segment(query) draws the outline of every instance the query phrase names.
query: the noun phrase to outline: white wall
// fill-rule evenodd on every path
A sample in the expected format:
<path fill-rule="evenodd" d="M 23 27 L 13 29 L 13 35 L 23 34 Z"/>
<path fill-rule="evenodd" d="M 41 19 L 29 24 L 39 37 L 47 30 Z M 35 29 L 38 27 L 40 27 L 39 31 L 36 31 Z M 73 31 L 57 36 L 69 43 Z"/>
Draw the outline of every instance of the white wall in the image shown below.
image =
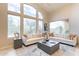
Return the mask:
<path fill-rule="evenodd" d="M 61 9 L 60 9 L 53 14 L 52 15 L 50 21 L 55 21 L 64 20 L 68 18 L 69 20 L 70 33 L 71 32 L 75 32 L 73 33 L 79 34 L 79 4 L 71 4 L 67 6 L 66 6 Z"/>
<path fill-rule="evenodd" d="M 10 40 L 7 39 L 8 35 L 7 37 L 7 30 L 8 32 L 7 27 L 7 7 L 6 6 L 8 5 L 4 4 L 0 4 L 0 49 L 8 47 L 10 44 Z"/>

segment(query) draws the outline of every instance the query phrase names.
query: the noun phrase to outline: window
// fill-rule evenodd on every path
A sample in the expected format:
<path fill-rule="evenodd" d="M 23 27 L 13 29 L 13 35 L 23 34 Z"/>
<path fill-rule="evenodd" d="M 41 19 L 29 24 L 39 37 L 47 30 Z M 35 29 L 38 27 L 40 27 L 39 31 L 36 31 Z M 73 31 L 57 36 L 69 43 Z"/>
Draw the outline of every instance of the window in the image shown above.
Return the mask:
<path fill-rule="evenodd" d="M 20 4 L 20 3 L 8 3 L 8 37 L 14 37 L 14 34 L 16 32 L 20 33 L 22 35 L 22 34 L 31 34 L 32 35 L 36 34 L 37 31 L 39 31 L 40 33 L 43 32 L 43 21 L 42 20 L 43 20 L 42 14 L 30 5 L 27 5 L 27 4 Z M 38 29 L 36 28 L 36 26 L 38 22 Z M 23 22 L 23 24 L 20 24 L 20 21 Z M 20 33 L 20 31 L 24 31 Z M 22 10 L 19 9 L 23 8 Z M 24 26 L 21 28 L 21 26 Z M 30 19 L 30 18 L 32 18 Z M 16 15 L 17 15 L 17 16 Z M 38 15 L 38 16 L 37 15 Z M 36 17 L 37 16 L 37 17 Z M 38 19 L 37 18 L 38 18 Z M 37 19 L 37 20 L 36 19 Z M 21 29 L 20 28 L 21 28 Z"/>
<path fill-rule="evenodd" d="M 19 16 L 9 15 L 8 16 L 8 37 L 13 37 L 15 32 L 21 33 L 20 32 L 20 17 Z"/>
<path fill-rule="evenodd" d="M 38 22 L 39 27 L 38 25 L 38 31 L 39 33 L 43 32 L 43 26 L 44 28 L 43 23 L 43 22 L 44 21 L 40 20 Z"/>
<path fill-rule="evenodd" d="M 50 25 L 50 32 L 53 32 L 55 34 L 63 35 L 65 30 L 65 25 L 63 21 L 58 21 L 54 22 L 51 22 Z"/>
<path fill-rule="evenodd" d="M 32 6 L 24 4 L 24 14 L 30 16 L 36 17 L 36 8 L 35 10 Z"/>
<path fill-rule="evenodd" d="M 24 18 L 24 34 L 35 34 L 36 32 L 36 20 L 32 19 Z"/>
<path fill-rule="evenodd" d="M 38 17 L 39 19 L 43 19 L 43 17 L 41 13 L 39 11 L 38 13 Z"/>
<path fill-rule="evenodd" d="M 11 11 L 15 12 L 20 13 L 20 4 L 15 4 L 9 3 L 8 6 L 8 10 Z"/>

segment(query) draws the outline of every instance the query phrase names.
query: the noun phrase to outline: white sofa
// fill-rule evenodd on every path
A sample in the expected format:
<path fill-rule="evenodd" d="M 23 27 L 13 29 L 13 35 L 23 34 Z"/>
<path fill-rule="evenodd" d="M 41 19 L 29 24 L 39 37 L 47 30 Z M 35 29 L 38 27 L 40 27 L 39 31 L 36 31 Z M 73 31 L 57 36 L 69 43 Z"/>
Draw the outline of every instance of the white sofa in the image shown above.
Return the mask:
<path fill-rule="evenodd" d="M 38 42 L 42 40 L 44 37 L 37 37 L 39 38 L 34 38 L 26 39 L 22 39 L 24 44 L 26 45 L 30 45 Z"/>
<path fill-rule="evenodd" d="M 72 40 L 66 38 L 56 37 L 49 37 L 49 39 L 62 43 L 74 46 L 78 45 L 77 44 L 77 38 L 76 37 Z M 29 38 L 31 39 L 25 38 L 22 39 L 24 44 L 27 45 L 33 44 L 40 41 L 44 39 L 44 37 L 36 37 L 32 38 Z"/>
<path fill-rule="evenodd" d="M 69 45 L 76 46 L 77 44 L 77 38 L 75 38 L 72 40 L 64 38 L 56 37 L 50 37 L 49 39 L 62 43 Z"/>

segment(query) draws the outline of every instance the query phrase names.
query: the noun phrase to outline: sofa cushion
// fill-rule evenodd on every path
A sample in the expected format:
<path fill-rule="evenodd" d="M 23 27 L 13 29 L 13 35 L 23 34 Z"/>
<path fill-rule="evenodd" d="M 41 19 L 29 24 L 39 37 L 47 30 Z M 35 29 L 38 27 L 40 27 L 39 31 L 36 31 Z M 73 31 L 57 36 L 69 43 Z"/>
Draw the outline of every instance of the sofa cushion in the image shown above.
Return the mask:
<path fill-rule="evenodd" d="M 54 37 L 54 33 L 48 33 L 49 37 L 52 36 L 50 37 Z"/>
<path fill-rule="evenodd" d="M 43 39 L 45 38 L 43 37 L 38 37 L 36 38 L 31 38 L 27 40 L 26 39 L 23 43 L 26 45 L 32 44 L 38 42 Z"/>
<path fill-rule="evenodd" d="M 73 34 L 70 34 L 69 37 L 70 41 L 71 40 L 77 39 L 77 35 Z"/>

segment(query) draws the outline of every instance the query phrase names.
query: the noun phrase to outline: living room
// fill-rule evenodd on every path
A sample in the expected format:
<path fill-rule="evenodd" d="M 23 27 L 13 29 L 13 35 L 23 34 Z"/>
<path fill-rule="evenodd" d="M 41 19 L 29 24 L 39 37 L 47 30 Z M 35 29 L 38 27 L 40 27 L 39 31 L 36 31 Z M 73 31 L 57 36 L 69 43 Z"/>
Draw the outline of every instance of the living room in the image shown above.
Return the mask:
<path fill-rule="evenodd" d="M 78 18 L 79 20 L 78 14 L 79 16 L 79 4 L 77 3 L 12 3 L 14 4 L 10 3 L 0 3 L 0 55 L 5 56 L 10 56 L 8 55 L 15 56 L 73 56 L 77 55 L 78 57 L 79 53 L 79 46 L 78 48 L 79 42 L 79 34 L 78 27 L 79 29 L 78 22 Z M 50 41 L 52 41 L 57 45 L 54 45 L 52 46 L 53 43 Z M 22 40 L 20 43 L 19 40 Z M 17 42 L 15 41 L 18 40 Z M 45 43 L 48 42 L 50 43 Z M 43 43 L 43 47 L 42 45 Z M 50 49 L 49 47 L 50 45 Z M 41 41 L 43 42 L 40 42 Z M 22 46 L 19 46 L 20 45 Z M 46 46 L 48 47 L 45 47 Z M 70 50 L 67 50 L 68 49 Z"/>

